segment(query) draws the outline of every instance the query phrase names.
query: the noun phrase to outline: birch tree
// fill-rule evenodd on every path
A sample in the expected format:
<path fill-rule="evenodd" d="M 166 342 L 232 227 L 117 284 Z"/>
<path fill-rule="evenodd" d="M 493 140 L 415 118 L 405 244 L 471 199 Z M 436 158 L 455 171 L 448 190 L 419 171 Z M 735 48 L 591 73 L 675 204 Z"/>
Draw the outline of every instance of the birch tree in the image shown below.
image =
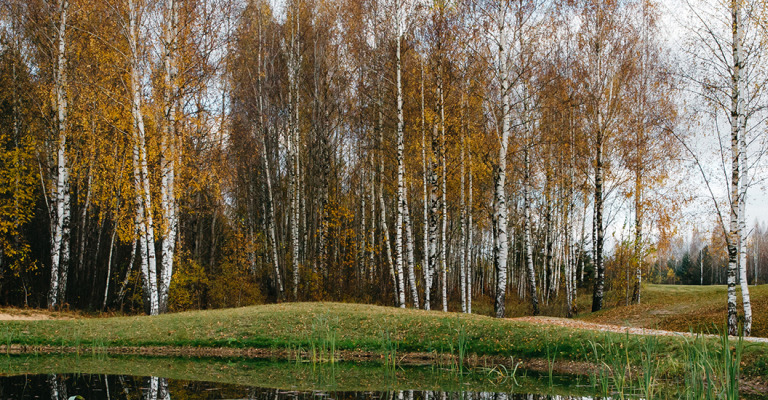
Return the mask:
<path fill-rule="evenodd" d="M 494 175 L 495 184 L 494 195 L 494 229 L 495 233 L 494 260 L 494 266 L 496 273 L 495 314 L 496 318 L 503 318 L 505 314 L 505 303 L 507 272 L 507 261 L 508 253 L 506 179 L 507 156 L 510 133 L 511 114 L 509 92 L 509 74 L 507 62 L 509 51 L 507 41 L 508 34 L 506 17 L 507 11 L 507 2 L 499 2 L 495 21 L 498 34 L 497 38 L 498 44 L 498 67 L 499 93 L 501 100 L 501 126 L 499 140 L 499 153 Z"/>
<path fill-rule="evenodd" d="M 51 202 L 51 275 L 48 299 L 48 308 L 52 309 L 65 299 L 69 259 L 69 239 L 70 207 L 69 178 L 69 162 L 67 156 L 67 115 L 68 111 L 67 96 L 67 35 L 69 0 L 58 0 L 56 9 L 58 16 L 55 29 L 56 59 L 54 74 L 54 95 L 56 111 L 57 132 L 56 147 L 56 166 L 53 189 L 50 196 Z"/>
<path fill-rule="evenodd" d="M 159 314 L 159 301 L 157 281 L 157 271 L 154 238 L 154 228 L 147 156 L 145 127 L 142 109 L 142 104 L 139 38 L 140 8 L 136 0 L 128 0 L 128 30 L 127 35 L 130 52 L 129 68 L 130 84 L 131 123 L 133 146 L 133 164 L 134 186 L 136 194 L 136 214 L 135 221 L 137 225 L 138 236 L 141 258 L 140 260 L 145 292 L 145 297 L 148 301 L 149 315 L 155 315 Z"/>
<path fill-rule="evenodd" d="M 753 19 L 744 17 L 745 9 L 750 17 L 755 15 L 753 2 L 729 1 L 727 7 L 704 4 L 689 4 L 693 21 L 691 29 L 692 45 L 685 50 L 691 59 L 690 71 L 686 71 L 684 76 L 708 109 L 713 110 L 706 113 L 717 127 L 720 112 L 726 117 L 729 127 L 729 139 L 719 137 L 723 179 L 727 187 L 727 216 L 721 209 L 713 188 L 718 179 L 707 171 L 708 165 L 697 153 L 696 149 L 680 135 L 675 135 L 694 160 L 714 204 L 720 226 L 724 235 L 728 253 L 727 292 L 728 327 L 730 335 L 737 334 L 738 315 L 736 293 L 737 277 L 742 268 L 746 271 L 746 257 L 741 256 L 742 242 L 746 243 L 741 220 L 745 212 L 746 191 L 753 182 L 747 173 L 752 165 L 756 166 L 765 150 L 763 141 L 755 141 L 749 137 L 760 130 L 755 120 L 764 118 L 765 84 L 768 80 L 766 73 L 762 68 L 764 53 L 754 29 L 746 29 L 752 27 Z M 751 334 L 751 304 L 747 282 L 739 282 L 742 287 L 742 302 L 744 306 L 744 335 Z M 747 165 L 747 154 L 751 151 L 756 160 Z M 725 140 L 730 140 L 730 147 L 725 144 Z"/>
<path fill-rule="evenodd" d="M 175 192 L 176 163 L 178 147 L 176 143 L 176 113 L 177 91 L 176 85 L 177 77 L 177 67 L 176 54 L 178 21 L 177 0 L 165 0 L 163 51 L 163 108 L 164 124 L 160 142 L 161 186 L 161 206 L 164 224 L 161 233 L 161 241 L 162 245 L 160 278 L 158 292 L 159 312 L 166 312 L 168 308 L 168 296 L 173 270 L 173 263 L 178 225 L 177 212 L 178 207 Z"/>
<path fill-rule="evenodd" d="M 396 269 L 398 280 L 398 286 L 399 306 L 405 309 L 405 287 L 403 261 L 403 224 L 407 206 L 405 192 L 404 145 L 404 127 L 403 104 L 401 44 L 404 33 L 403 21 L 404 16 L 400 1 L 396 0 L 394 5 L 395 9 L 394 11 L 396 38 L 396 80 L 397 102 L 397 133 L 396 137 L 397 149 L 397 207 L 395 247 L 396 251 Z"/>

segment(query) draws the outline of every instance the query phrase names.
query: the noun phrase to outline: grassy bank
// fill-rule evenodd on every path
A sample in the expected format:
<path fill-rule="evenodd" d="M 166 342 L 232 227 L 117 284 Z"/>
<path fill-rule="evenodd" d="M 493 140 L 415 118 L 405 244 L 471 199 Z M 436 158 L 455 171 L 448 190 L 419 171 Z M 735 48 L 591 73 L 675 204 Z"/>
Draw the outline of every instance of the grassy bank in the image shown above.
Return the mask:
<path fill-rule="evenodd" d="M 623 297 L 612 293 L 606 300 L 607 308 L 599 312 L 581 314 L 578 318 L 592 322 L 607 323 L 627 326 L 687 332 L 691 330 L 702 333 L 715 333 L 713 327 L 720 327 L 727 316 L 726 303 L 727 287 L 723 285 L 703 286 L 647 284 L 643 286 L 641 304 L 637 305 L 625 306 Z M 768 337 L 768 285 L 750 286 L 750 294 L 753 311 L 753 319 L 752 336 L 761 337 Z M 738 311 L 742 311 L 740 287 L 737 286 Z"/>
<path fill-rule="evenodd" d="M 599 353 L 614 347 L 622 349 L 621 357 L 626 359 L 630 365 L 639 366 L 643 363 L 645 340 L 640 337 L 538 325 L 479 316 L 353 304 L 327 303 L 285 303 L 232 309 L 188 312 L 150 317 L 146 316 L 36 321 L 7 321 L 0 325 L 0 345 L 35 346 L 44 345 L 63 346 L 80 350 L 99 349 L 106 351 L 111 347 L 124 346 L 131 347 L 246 348 L 294 350 L 316 355 L 323 351 L 326 357 L 337 351 L 351 351 L 369 353 L 396 360 L 405 353 L 450 354 L 466 363 L 481 357 L 501 359 L 552 360 L 559 362 L 589 362 L 600 364 Z M 685 365 L 688 348 L 684 339 L 672 337 L 658 337 L 656 341 L 654 358 L 658 359 L 663 374 L 681 375 Z M 768 345 L 746 343 L 743 354 L 743 371 L 747 376 L 760 377 L 768 376 Z M 718 341 L 712 338 L 707 342 L 716 347 Z"/>

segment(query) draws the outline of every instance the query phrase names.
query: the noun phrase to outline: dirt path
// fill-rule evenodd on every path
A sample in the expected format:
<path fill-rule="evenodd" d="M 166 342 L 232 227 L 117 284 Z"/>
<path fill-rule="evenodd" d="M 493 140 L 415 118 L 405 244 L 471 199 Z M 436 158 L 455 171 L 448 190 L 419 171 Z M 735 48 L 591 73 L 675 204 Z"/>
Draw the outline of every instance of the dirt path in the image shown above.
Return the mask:
<path fill-rule="evenodd" d="M 509 319 L 515 321 L 526 322 L 536 324 L 558 326 L 587 330 L 611 332 L 618 333 L 627 333 L 641 335 L 672 336 L 692 337 L 695 336 L 688 332 L 680 332 L 652 329 L 630 327 L 615 325 L 594 323 L 571 319 L 544 316 L 534 317 L 529 316 Z M 768 344 L 768 338 L 746 337 L 743 341 L 757 343 L 764 343 Z M 718 337 L 715 335 L 701 335 L 707 337 Z"/>
<path fill-rule="evenodd" d="M 0 321 L 33 321 L 42 320 L 65 319 L 71 319 L 71 317 L 67 317 L 58 315 L 53 315 L 49 313 L 40 311 L 24 310 L 0 310 Z"/>

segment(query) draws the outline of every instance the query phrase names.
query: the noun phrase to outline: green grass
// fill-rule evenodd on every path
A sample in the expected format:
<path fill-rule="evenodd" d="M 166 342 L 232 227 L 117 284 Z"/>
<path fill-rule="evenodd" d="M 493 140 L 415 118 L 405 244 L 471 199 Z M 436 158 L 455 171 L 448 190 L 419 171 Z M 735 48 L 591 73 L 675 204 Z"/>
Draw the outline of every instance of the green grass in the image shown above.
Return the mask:
<path fill-rule="evenodd" d="M 623 296 L 608 294 L 606 301 L 606 309 L 596 313 L 584 313 L 577 317 L 586 321 L 676 331 L 706 333 L 716 333 L 727 316 L 726 303 L 727 286 L 722 285 L 708 286 L 666 285 L 644 284 L 640 305 L 625 306 Z M 753 311 L 752 337 L 768 337 L 768 285 L 750 286 L 750 294 Z M 737 287 L 738 309 L 742 312 L 740 288 Z"/>
<path fill-rule="evenodd" d="M 642 364 L 642 343 L 638 340 L 625 340 L 624 335 L 602 333 L 552 326 L 543 326 L 479 316 L 353 304 L 327 303 L 284 303 L 232 309 L 187 312 L 149 317 L 145 316 L 35 321 L 7 321 L 0 330 L 0 344 L 75 346 L 86 352 L 94 348 L 119 346 L 140 347 L 144 346 L 257 348 L 268 349 L 309 349 L 330 332 L 325 326 L 332 326 L 332 343 L 334 350 L 361 351 L 382 355 L 382 349 L 396 348 L 398 353 L 452 353 L 459 357 L 457 350 L 461 347 L 462 357 L 470 363 L 478 357 L 487 356 L 504 359 L 546 360 L 548 356 L 562 362 L 591 360 L 593 355 L 584 346 L 591 341 L 622 343 L 633 366 Z M 658 340 L 660 369 L 665 374 L 682 376 L 686 357 L 685 340 L 661 336 Z M 768 345 L 746 344 L 742 358 L 745 376 L 768 376 Z M 332 325 L 323 325 L 324 321 L 332 321 Z M 718 339 L 710 339 L 714 346 Z"/>

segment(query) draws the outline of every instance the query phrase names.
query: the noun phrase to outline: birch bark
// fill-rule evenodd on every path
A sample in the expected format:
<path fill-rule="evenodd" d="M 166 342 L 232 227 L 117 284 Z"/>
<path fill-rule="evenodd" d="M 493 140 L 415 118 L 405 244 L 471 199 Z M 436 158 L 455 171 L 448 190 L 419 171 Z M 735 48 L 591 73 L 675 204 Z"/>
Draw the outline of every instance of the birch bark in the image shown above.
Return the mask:
<path fill-rule="evenodd" d="M 465 159 L 466 135 L 464 127 L 464 121 L 462 121 L 461 154 L 460 157 L 460 208 L 460 237 L 459 256 L 460 260 L 459 273 L 461 297 L 461 307 L 463 313 L 467 313 L 467 306 L 466 251 L 466 246 L 467 242 L 466 237 L 466 221 L 465 176 L 466 172 Z M 464 117 L 464 103 L 462 100 L 462 120 Z"/>
<path fill-rule="evenodd" d="M 61 297 L 60 292 L 66 292 L 66 287 L 60 284 L 61 272 L 66 270 L 69 244 L 67 238 L 69 219 L 68 210 L 69 194 L 69 169 L 67 157 L 67 118 L 68 108 L 66 92 L 67 82 L 66 30 L 67 26 L 69 4 L 68 0 L 59 0 L 57 6 L 59 17 L 58 24 L 56 28 L 56 64 L 54 72 L 54 94 L 57 111 L 57 147 L 55 177 L 55 183 L 51 196 L 51 274 L 48 298 L 48 308 L 55 308 Z"/>
<path fill-rule="evenodd" d="M 524 241 L 526 260 L 526 267 L 529 289 L 529 294 L 531 297 L 531 303 L 533 310 L 533 315 L 539 315 L 539 304 L 536 280 L 536 274 L 534 269 L 531 231 L 532 219 L 530 207 L 530 168 L 531 170 L 528 144 L 526 143 L 524 150 L 524 162 L 525 166 L 523 195 L 525 224 Z"/>
<path fill-rule="evenodd" d="M 747 253 L 746 249 L 747 243 L 746 214 L 747 189 L 749 184 L 748 175 L 746 129 L 746 117 L 744 109 L 744 99 L 740 95 L 740 126 L 741 130 L 739 139 L 740 147 L 740 192 L 738 209 L 739 219 L 739 271 L 740 283 L 744 313 L 743 335 L 747 337 L 751 335 L 752 317 L 752 310 L 747 275 Z"/>
<path fill-rule="evenodd" d="M 432 283 L 431 273 L 432 274 L 430 259 L 431 255 L 430 236 L 429 203 L 429 198 L 427 184 L 429 174 L 426 154 L 427 152 L 425 111 L 424 90 L 424 64 L 422 60 L 421 67 L 421 103 L 421 122 L 422 144 L 422 158 L 423 180 L 423 270 L 425 282 L 425 299 L 424 308 L 429 311 L 431 307 L 430 295 Z"/>
<path fill-rule="evenodd" d="M 405 194 L 404 215 L 404 219 L 406 235 L 406 243 L 408 270 L 408 276 L 413 304 L 415 309 L 419 309 L 420 307 L 419 298 L 415 274 L 414 242 L 411 217 L 408 203 L 407 186 L 406 187 Z"/>
<path fill-rule="evenodd" d="M 298 8 L 293 11 L 293 17 L 290 43 L 288 67 L 289 90 L 288 97 L 290 111 L 288 139 L 289 160 L 290 166 L 289 170 L 290 176 L 289 188 L 290 206 L 290 227 L 292 250 L 293 294 L 294 301 L 298 300 L 299 272 L 299 187 L 298 179 L 299 171 L 299 120 L 299 106 L 298 75 L 301 61 L 298 46 L 299 27 Z"/>
<path fill-rule="evenodd" d="M 740 167 L 739 163 L 740 153 L 740 110 L 741 96 L 740 90 L 741 80 L 741 47 L 740 43 L 741 19 L 740 1 L 732 0 L 731 4 L 733 40 L 732 44 L 733 60 L 731 90 L 731 157 L 730 220 L 730 224 L 727 244 L 729 260 L 727 275 L 727 323 L 729 335 L 737 335 L 736 277 L 739 259 L 739 246 L 740 234 L 738 217 L 739 197 Z"/>
<path fill-rule="evenodd" d="M 495 314 L 496 318 L 503 318 L 505 314 L 505 301 L 507 274 L 508 241 L 507 234 L 507 209 L 505 188 L 506 184 L 506 171 L 508 144 L 510 132 L 510 111 L 509 88 L 507 65 L 507 47 L 505 23 L 500 19 L 499 24 L 499 45 L 498 49 L 500 85 L 502 109 L 502 125 L 499 150 L 499 158 L 495 173 L 494 208 L 495 237 L 494 252 L 494 265 L 496 272 Z"/>
<path fill-rule="evenodd" d="M 145 133 L 141 104 L 141 94 L 139 72 L 138 49 L 138 8 L 134 0 L 129 0 L 129 27 L 130 69 L 131 109 L 133 122 L 132 126 L 134 143 L 134 178 L 137 194 L 137 219 L 139 223 L 140 237 L 142 249 L 142 271 L 144 275 L 146 294 L 148 298 L 150 315 L 157 315 L 159 310 L 158 298 L 156 261 L 154 243 L 154 228 L 152 220 L 152 210 L 147 161 Z"/>
<path fill-rule="evenodd" d="M 277 299 L 283 298 L 284 288 L 280 270 L 280 266 L 278 254 L 278 243 L 276 237 L 276 222 L 275 209 L 271 177 L 271 171 L 269 159 L 269 154 L 267 150 L 269 131 L 266 125 L 264 116 L 265 112 L 264 98 L 263 71 L 262 45 L 263 37 L 261 17 L 258 24 L 258 45 L 259 47 L 257 56 L 258 80 L 259 129 L 262 133 L 262 155 L 264 167 L 265 182 L 267 191 L 268 215 L 267 227 L 270 243 L 271 256 L 274 267 L 276 284 L 278 290 Z"/>
<path fill-rule="evenodd" d="M 469 251 L 467 270 L 467 313 L 472 313 L 473 274 L 473 263 L 474 257 L 472 256 L 473 244 L 473 185 L 472 158 L 471 143 L 470 141 L 468 152 L 468 192 L 468 223 L 467 248 Z"/>
<path fill-rule="evenodd" d="M 401 79 L 401 38 L 398 31 L 396 48 L 397 102 L 397 158 L 397 211 L 395 231 L 395 252 L 399 306 L 404 309 L 406 305 L 405 298 L 403 258 L 403 225 L 405 204 L 404 187 L 404 158 L 403 111 L 402 84 Z"/>
<path fill-rule="evenodd" d="M 160 154 L 161 174 L 161 206 L 164 222 L 161 232 L 161 266 L 159 286 L 159 312 L 166 312 L 168 308 L 168 295 L 173 272 L 173 265 L 178 222 L 176 213 L 177 209 L 175 191 L 175 161 L 177 156 L 175 143 L 176 85 L 176 49 L 178 16 L 176 0 L 166 0 L 166 11 L 164 31 L 163 74 L 164 85 L 163 92 L 164 120 L 160 143 L 161 150 Z"/>
<path fill-rule="evenodd" d="M 441 241 L 441 248 L 440 252 L 442 279 L 442 307 L 444 312 L 448 312 L 447 285 L 447 255 L 448 245 L 446 237 L 448 216 L 447 205 L 447 190 L 446 177 L 447 173 L 446 156 L 446 152 L 445 115 L 445 109 L 444 94 L 442 80 L 442 71 L 439 85 L 440 99 L 440 114 L 441 136 L 441 144 L 440 149 L 442 165 L 442 183 L 442 218 Z"/>

